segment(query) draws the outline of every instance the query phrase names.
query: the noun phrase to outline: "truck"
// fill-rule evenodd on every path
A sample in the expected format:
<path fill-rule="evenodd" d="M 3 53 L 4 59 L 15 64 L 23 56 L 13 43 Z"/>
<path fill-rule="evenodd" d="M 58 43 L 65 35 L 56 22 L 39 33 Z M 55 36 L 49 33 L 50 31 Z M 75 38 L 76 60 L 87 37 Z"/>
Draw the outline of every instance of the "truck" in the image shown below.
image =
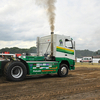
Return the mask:
<path fill-rule="evenodd" d="M 51 32 L 51 35 L 46 36 L 42 37 L 37 37 L 37 54 L 34 56 L 26 55 L 22 55 L 14 59 L 11 57 L 7 60 L 0 61 L 0 75 L 5 77 L 7 80 L 12 81 L 21 81 L 25 79 L 26 75 L 32 75 L 49 74 L 58 74 L 59 77 L 64 77 L 68 75 L 69 70 L 74 70 L 75 68 L 75 41 L 69 36 L 54 34 L 54 32 Z"/>
<path fill-rule="evenodd" d="M 83 57 L 80 61 L 81 63 L 85 62 L 92 63 L 93 61 L 93 57 Z"/>

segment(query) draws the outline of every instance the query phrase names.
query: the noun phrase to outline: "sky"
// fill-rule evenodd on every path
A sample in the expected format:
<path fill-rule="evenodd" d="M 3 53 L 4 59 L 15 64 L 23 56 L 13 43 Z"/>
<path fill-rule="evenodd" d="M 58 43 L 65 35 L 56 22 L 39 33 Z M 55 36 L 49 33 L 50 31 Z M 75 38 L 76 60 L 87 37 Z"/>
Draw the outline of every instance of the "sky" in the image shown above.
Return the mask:
<path fill-rule="evenodd" d="M 35 0 L 0 0 L 0 49 L 3 48 L 7 47 L 9 48 L 11 47 L 28 48 L 35 46 L 36 46 L 36 41 L 37 37 L 41 37 L 43 36 L 50 35 L 50 27 L 46 11 L 47 10 L 42 7 L 38 6 L 35 2 Z M 59 34 L 69 36 L 76 42 L 76 49 L 78 50 L 82 50 L 87 49 L 93 51 L 100 50 L 100 0 L 57 0 L 57 1 L 55 4 L 56 9 L 55 12 L 55 28 L 54 32 L 55 34 Z"/>

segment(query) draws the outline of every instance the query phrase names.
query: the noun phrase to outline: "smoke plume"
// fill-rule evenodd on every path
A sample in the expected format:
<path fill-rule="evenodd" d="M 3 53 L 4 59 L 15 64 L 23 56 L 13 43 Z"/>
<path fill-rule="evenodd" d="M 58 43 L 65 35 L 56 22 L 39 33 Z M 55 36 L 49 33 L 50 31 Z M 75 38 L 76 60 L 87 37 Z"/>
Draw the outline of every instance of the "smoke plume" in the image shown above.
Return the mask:
<path fill-rule="evenodd" d="M 40 7 L 44 7 L 47 11 L 47 14 L 50 26 L 51 32 L 53 32 L 55 27 L 54 25 L 55 19 L 55 4 L 56 0 L 36 0 L 36 4 L 40 6 Z"/>

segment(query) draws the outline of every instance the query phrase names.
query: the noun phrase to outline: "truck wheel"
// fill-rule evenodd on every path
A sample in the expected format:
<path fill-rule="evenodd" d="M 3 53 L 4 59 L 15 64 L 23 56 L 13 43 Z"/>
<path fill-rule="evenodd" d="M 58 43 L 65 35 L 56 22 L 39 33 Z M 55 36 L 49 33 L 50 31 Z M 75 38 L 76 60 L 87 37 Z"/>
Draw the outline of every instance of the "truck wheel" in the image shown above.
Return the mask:
<path fill-rule="evenodd" d="M 27 71 L 26 67 L 25 66 L 22 62 L 16 61 L 8 63 L 7 63 L 4 69 L 4 73 L 7 79 L 7 80 L 14 81 L 21 81 L 25 78 Z"/>
<path fill-rule="evenodd" d="M 61 64 L 59 69 L 58 72 L 58 76 L 63 77 L 67 76 L 68 74 L 68 65 L 64 64 Z"/>

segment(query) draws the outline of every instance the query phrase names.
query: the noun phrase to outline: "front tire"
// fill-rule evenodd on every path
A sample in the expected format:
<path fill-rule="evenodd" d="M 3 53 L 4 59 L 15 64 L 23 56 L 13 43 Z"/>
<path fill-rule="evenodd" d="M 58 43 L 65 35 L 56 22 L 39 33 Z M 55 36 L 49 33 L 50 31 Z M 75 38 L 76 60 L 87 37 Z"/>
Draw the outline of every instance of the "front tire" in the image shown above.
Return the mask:
<path fill-rule="evenodd" d="M 62 77 L 66 77 L 68 74 L 68 65 L 64 64 L 61 64 L 59 69 L 58 72 L 58 76 Z"/>
<path fill-rule="evenodd" d="M 15 62 L 11 62 L 7 63 L 4 69 L 4 73 L 6 77 L 7 80 L 14 81 L 21 81 L 25 78 L 27 71 L 26 67 L 23 63 L 18 61 L 13 61 Z"/>

